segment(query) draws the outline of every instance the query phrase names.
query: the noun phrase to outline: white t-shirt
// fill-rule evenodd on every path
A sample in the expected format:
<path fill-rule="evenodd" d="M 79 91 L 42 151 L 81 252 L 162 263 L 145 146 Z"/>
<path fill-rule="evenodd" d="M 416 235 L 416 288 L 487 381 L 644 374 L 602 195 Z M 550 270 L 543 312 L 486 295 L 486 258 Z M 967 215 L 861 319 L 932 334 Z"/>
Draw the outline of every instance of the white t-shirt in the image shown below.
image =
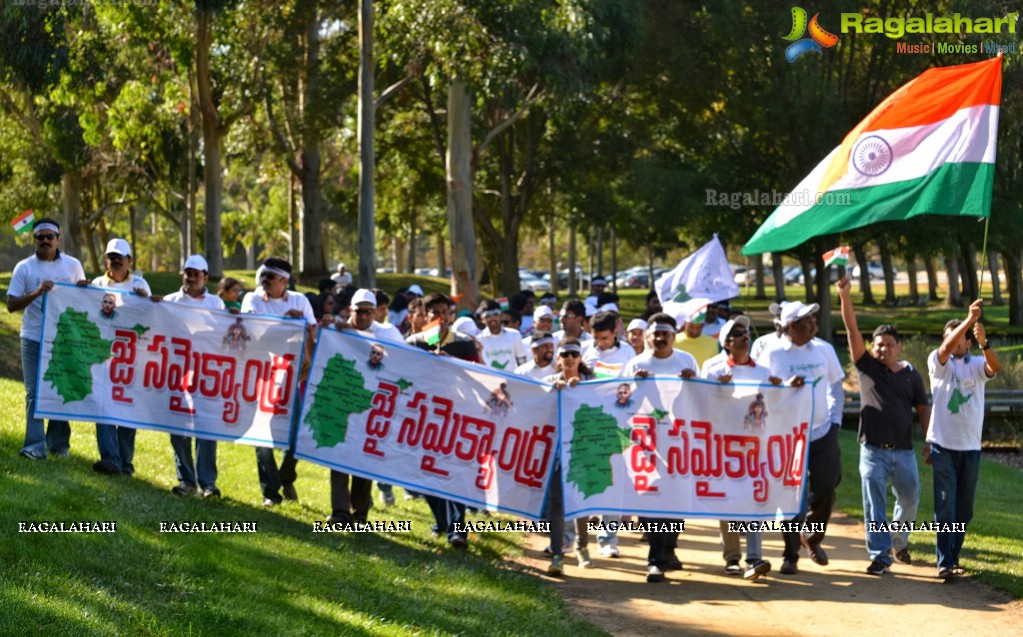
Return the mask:
<path fill-rule="evenodd" d="M 535 360 L 531 360 L 517 367 L 514 371 L 515 374 L 533 379 L 541 382 L 555 373 L 555 367 L 553 362 L 543 367 L 537 367 Z"/>
<path fill-rule="evenodd" d="M 94 279 L 90 284 L 93 286 L 119 290 L 134 291 L 141 289 L 148 295 L 152 294 L 150 287 L 143 277 L 135 275 L 129 275 L 124 281 L 118 282 L 109 278 L 104 274 Z"/>
<path fill-rule="evenodd" d="M 404 343 L 404 338 L 396 327 L 389 323 L 374 322 L 372 326 L 373 333 L 372 337 L 381 340 L 386 340 Z"/>
<path fill-rule="evenodd" d="M 722 329 L 727 321 L 725 321 L 717 317 L 714 321 L 705 323 L 701 333 L 701 335 L 710 337 L 716 341 L 718 338 Z"/>
<path fill-rule="evenodd" d="M 621 377 L 635 377 L 637 370 L 643 369 L 655 376 L 668 376 L 677 377 L 682 370 L 690 369 L 697 373 L 700 369 L 695 359 L 690 353 L 672 349 L 672 354 L 668 357 L 663 359 L 654 357 L 652 349 L 634 357 L 623 367 Z"/>
<path fill-rule="evenodd" d="M 781 338 L 775 331 L 768 334 L 766 334 L 756 339 L 751 346 L 750 355 L 754 360 L 759 360 L 763 353 L 765 351 L 776 345 Z"/>
<path fill-rule="evenodd" d="M 511 372 L 515 369 L 530 356 L 530 352 L 523 345 L 521 336 L 518 331 L 503 327 L 499 333 L 493 334 L 487 328 L 477 337 L 483 348 L 482 355 L 484 366 Z"/>
<path fill-rule="evenodd" d="M 931 415 L 926 440 L 947 449 L 958 451 L 980 450 L 985 406 L 985 385 L 990 380 L 985 371 L 985 359 L 983 355 L 963 358 L 950 357 L 944 366 L 939 363 L 937 349 L 929 354 L 927 362 L 933 397 Z"/>
<path fill-rule="evenodd" d="M 166 302 L 174 302 L 191 304 L 202 308 L 209 309 L 226 310 L 225 305 L 220 297 L 207 291 L 201 297 L 193 297 L 180 290 L 167 295 L 162 299 Z"/>
<path fill-rule="evenodd" d="M 705 361 L 699 375 L 701 379 L 716 380 L 722 376 L 731 374 L 733 381 L 768 383 L 771 373 L 767 368 L 751 359 L 752 365 L 728 365 L 728 352 L 722 352 L 717 355 Z"/>
<path fill-rule="evenodd" d="M 566 335 L 564 329 L 557 331 L 553 333 L 555 340 L 559 343 L 569 337 Z M 584 330 L 583 330 L 578 338 L 581 344 L 592 340 L 592 335 Z"/>
<path fill-rule="evenodd" d="M 583 348 L 582 361 L 592 368 L 596 378 L 618 378 L 626 365 L 636 356 L 635 351 L 630 345 L 617 341 L 615 346 L 607 350 L 600 350 L 594 345 L 594 341 L 589 341 Z"/>
<path fill-rule="evenodd" d="M 316 325 L 316 320 L 311 305 L 305 296 L 295 292 L 287 291 L 281 299 L 270 299 L 254 292 L 247 293 L 242 302 L 241 313 L 249 313 L 262 314 L 281 317 L 285 315 L 289 310 L 294 309 L 301 311 L 305 320 L 308 325 Z"/>
<path fill-rule="evenodd" d="M 845 375 L 836 357 L 827 351 L 826 342 L 815 339 L 801 346 L 796 346 L 788 337 L 779 339 L 775 346 L 766 350 L 758 361 L 773 375 L 786 380 L 795 375 L 803 376 L 806 387 L 811 387 L 813 400 L 813 411 L 811 440 L 816 440 L 827 434 L 831 428 L 832 418 L 829 403 L 829 387 L 842 379 Z"/>
<path fill-rule="evenodd" d="M 38 289 L 42 282 L 48 280 L 55 282 L 75 283 L 86 278 L 80 260 L 60 252 L 54 261 L 42 261 L 34 255 L 19 262 L 14 268 L 8 292 L 8 297 L 24 297 Z M 42 295 L 24 309 L 20 334 L 21 338 L 37 341 L 41 339 L 42 327 Z"/>

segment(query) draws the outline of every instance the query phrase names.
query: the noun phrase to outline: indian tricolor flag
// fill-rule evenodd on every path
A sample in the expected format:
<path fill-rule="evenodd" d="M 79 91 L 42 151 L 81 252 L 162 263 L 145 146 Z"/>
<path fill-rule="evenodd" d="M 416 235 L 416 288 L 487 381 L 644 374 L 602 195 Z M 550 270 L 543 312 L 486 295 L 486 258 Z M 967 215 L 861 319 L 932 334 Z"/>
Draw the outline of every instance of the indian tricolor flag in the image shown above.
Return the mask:
<path fill-rule="evenodd" d="M 825 267 L 833 265 L 846 266 L 849 262 L 850 246 L 841 246 L 823 254 L 822 257 Z"/>
<path fill-rule="evenodd" d="M 18 235 L 22 234 L 30 230 L 34 222 L 34 212 L 32 209 L 28 209 L 11 221 L 11 225 Z"/>
<path fill-rule="evenodd" d="M 440 319 L 437 319 L 424 326 L 423 330 L 424 339 L 427 344 L 431 346 L 437 346 L 440 342 L 442 332 Z"/>
<path fill-rule="evenodd" d="M 986 217 L 990 214 L 1001 85 L 1001 57 L 986 61 L 952 67 L 930 69 L 894 92 L 848 134 L 843 141 L 805 178 L 761 226 L 741 251 L 745 255 L 787 250 L 817 236 L 839 232 L 883 221 L 897 221 L 928 214 Z"/>

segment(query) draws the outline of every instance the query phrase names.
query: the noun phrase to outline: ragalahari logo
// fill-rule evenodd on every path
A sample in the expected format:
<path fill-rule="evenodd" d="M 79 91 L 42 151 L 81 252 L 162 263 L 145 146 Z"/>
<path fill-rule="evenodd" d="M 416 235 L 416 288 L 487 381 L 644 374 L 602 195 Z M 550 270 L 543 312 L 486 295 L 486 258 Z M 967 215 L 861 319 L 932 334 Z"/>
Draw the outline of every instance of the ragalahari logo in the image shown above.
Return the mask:
<path fill-rule="evenodd" d="M 792 15 L 792 28 L 789 34 L 781 38 L 793 42 L 786 48 L 785 55 L 788 62 L 792 63 L 807 53 L 814 52 L 818 55 L 822 55 L 822 48 L 831 48 L 839 41 L 839 37 L 821 27 L 818 21 L 819 13 L 815 14 L 808 24 L 806 11 L 800 7 L 793 7 L 791 11 Z M 809 32 L 809 38 L 803 38 L 804 33 Z"/>

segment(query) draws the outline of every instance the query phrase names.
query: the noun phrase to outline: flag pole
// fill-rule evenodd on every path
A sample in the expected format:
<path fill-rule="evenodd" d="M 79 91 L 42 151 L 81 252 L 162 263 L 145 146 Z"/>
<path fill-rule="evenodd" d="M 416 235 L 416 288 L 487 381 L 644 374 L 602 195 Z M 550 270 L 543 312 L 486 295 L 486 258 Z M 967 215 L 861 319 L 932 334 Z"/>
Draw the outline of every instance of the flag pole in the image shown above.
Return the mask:
<path fill-rule="evenodd" d="M 988 240 L 988 234 L 990 219 L 989 215 L 985 220 L 984 235 L 982 249 L 982 254 L 979 266 L 980 272 L 978 287 L 978 298 L 983 298 L 982 290 L 985 267 L 984 265 Z"/>

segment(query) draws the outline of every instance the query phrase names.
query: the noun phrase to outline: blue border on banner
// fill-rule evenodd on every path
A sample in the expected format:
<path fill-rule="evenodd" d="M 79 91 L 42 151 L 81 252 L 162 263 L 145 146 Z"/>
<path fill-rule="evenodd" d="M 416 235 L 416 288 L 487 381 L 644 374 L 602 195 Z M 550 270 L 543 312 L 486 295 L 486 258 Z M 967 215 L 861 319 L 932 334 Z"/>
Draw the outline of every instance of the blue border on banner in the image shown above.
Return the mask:
<path fill-rule="evenodd" d="M 790 520 L 802 514 L 806 507 L 809 449 L 813 423 L 807 432 L 807 443 L 804 451 L 803 472 L 801 483 L 800 510 L 796 512 L 780 512 L 760 514 L 727 514 L 654 509 L 632 510 L 593 507 L 565 512 L 566 517 L 581 517 L 599 514 L 620 515 L 635 515 L 683 519 L 687 518 L 708 519 L 729 519 L 736 520 L 773 519 Z M 719 386 L 719 382 L 707 379 L 693 378 L 688 379 L 677 376 L 648 376 L 643 378 L 635 377 L 623 377 L 585 381 L 576 386 L 590 386 L 610 383 L 659 381 L 675 381 L 681 383 L 695 383 Z M 769 383 L 756 383 L 748 381 L 729 382 L 731 386 L 752 387 L 769 387 L 781 390 L 795 391 L 801 389 L 787 385 L 773 385 Z M 562 413 L 561 395 L 559 391 L 558 403 L 558 412 L 559 416 L 558 431 L 559 443 L 558 454 L 560 458 L 562 429 L 561 424 Z M 567 494 L 567 471 L 562 469 L 562 482 L 563 492 Z M 811 421 L 813 412 L 814 396 L 811 390 Z"/>
<path fill-rule="evenodd" d="M 44 371 L 42 361 L 45 342 L 43 332 L 46 326 L 49 291 L 43 294 L 42 329 L 39 338 L 39 361 L 36 386 L 36 409 L 33 416 L 37 418 L 57 419 L 80 422 L 133 425 L 137 428 L 218 441 L 236 442 L 252 446 L 267 447 L 287 450 L 289 445 L 275 446 L 273 440 L 249 436 L 233 436 L 162 424 L 145 422 L 115 417 L 104 417 L 100 422 L 91 414 L 56 412 L 39 409 L 38 393 L 42 387 Z M 92 285 L 80 286 L 72 283 L 54 282 L 54 286 L 99 290 L 111 290 L 121 294 L 137 296 L 136 292 Z M 250 316 L 281 323 L 295 319 L 263 314 L 246 314 Z M 309 335 L 304 329 L 298 364 L 299 371 L 305 352 L 305 342 Z M 238 316 L 228 311 L 202 307 L 203 311 L 221 314 L 225 316 Z M 292 394 L 299 397 L 300 374 L 296 374 L 295 386 Z M 289 440 L 293 440 L 297 435 L 297 426 L 292 424 Z M 300 416 L 301 407 L 296 400 L 296 406 Z"/>

